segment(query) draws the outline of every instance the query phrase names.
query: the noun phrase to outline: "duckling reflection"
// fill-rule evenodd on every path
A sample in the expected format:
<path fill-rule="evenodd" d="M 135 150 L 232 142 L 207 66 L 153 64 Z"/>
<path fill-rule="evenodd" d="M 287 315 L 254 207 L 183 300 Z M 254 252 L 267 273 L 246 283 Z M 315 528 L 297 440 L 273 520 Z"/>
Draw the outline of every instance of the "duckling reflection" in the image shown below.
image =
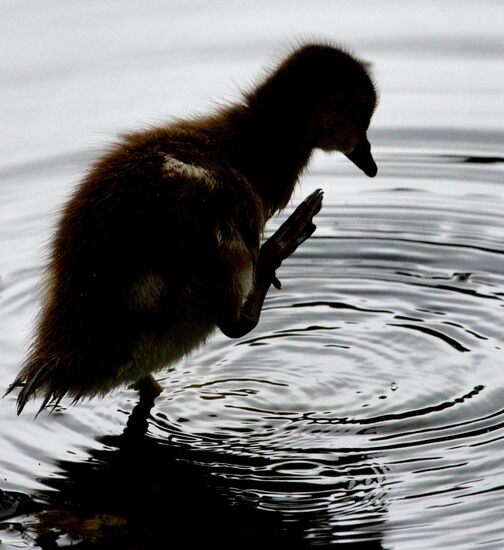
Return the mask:
<path fill-rule="evenodd" d="M 111 549 L 138 548 L 146 550 L 169 547 L 168 541 L 177 541 L 176 548 L 288 548 L 293 549 L 328 548 L 338 544 L 345 548 L 381 550 L 387 516 L 386 502 L 373 496 L 375 484 L 383 484 L 384 472 L 374 459 L 363 452 L 332 453 L 327 448 L 321 455 L 325 468 L 332 470 L 332 483 L 319 483 L 315 480 L 299 482 L 285 469 L 285 460 L 275 456 L 223 452 L 222 447 L 212 449 L 198 448 L 197 439 L 192 444 L 176 443 L 178 428 L 160 417 L 152 420 L 165 429 L 169 444 L 146 433 L 143 415 L 136 404 L 123 434 L 100 437 L 101 447 L 89 450 L 84 460 L 67 459 L 56 462 L 58 474 L 39 480 L 46 487 L 36 493 L 37 505 L 30 527 L 40 547 L 50 549 L 59 548 L 60 540 L 68 545 L 68 535 L 74 537 L 73 544 L 80 548 Z M 285 473 L 278 472 L 271 478 L 271 467 L 276 460 L 283 464 Z M 275 509 L 269 506 L 272 494 L 279 504 Z M 356 479 L 362 482 L 353 487 Z"/>
<path fill-rule="evenodd" d="M 366 134 L 376 103 L 376 92 L 366 66 L 350 54 L 329 45 L 311 44 L 297 49 L 239 103 L 205 117 L 176 121 L 166 126 L 127 134 L 93 165 L 64 208 L 52 245 L 41 312 L 25 364 L 8 391 L 19 386 L 18 414 L 32 397 L 43 396 L 42 407 L 57 404 L 66 394 L 76 400 L 84 396 L 103 395 L 116 386 L 139 381 L 139 389 L 161 391 L 150 374 L 174 362 L 204 343 L 216 327 L 231 338 L 245 335 L 257 325 L 265 296 L 271 285 L 280 287 L 275 270 L 316 230 L 312 220 L 322 206 L 322 192 L 318 190 L 307 197 L 275 234 L 261 246 L 263 228 L 270 217 L 288 204 L 298 178 L 315 148 L 343 153 L 371 178 L 377 171 Z"/>

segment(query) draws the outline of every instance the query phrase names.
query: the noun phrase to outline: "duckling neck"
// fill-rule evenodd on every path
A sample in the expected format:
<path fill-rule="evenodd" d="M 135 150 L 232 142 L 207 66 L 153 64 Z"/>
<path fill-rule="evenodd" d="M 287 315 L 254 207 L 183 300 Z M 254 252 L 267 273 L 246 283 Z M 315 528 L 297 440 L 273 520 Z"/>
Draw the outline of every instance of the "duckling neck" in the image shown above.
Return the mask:
<path fill-rule="evenodd" d="M 293 192 L 296 183 L 300 174 L 310 159 L 312 148 L 303 137 L 302 133 L 287 119 L 283 119 L 276 113 L 255 112 L 249 108 L 240 106 L 222 114 L 221 122 L 227 131 L 224 146 L 226 157 L 236 169 L 243 173 L 259 194 L 264 204 L 267 218 L 286 206 Z"/>

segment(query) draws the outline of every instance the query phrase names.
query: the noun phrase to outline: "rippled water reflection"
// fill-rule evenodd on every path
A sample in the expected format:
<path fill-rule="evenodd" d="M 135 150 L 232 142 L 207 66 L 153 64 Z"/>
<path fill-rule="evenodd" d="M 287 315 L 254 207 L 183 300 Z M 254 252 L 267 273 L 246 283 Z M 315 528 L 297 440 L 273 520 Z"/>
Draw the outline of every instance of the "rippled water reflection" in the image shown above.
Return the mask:
<path fill-rule="evenodd" d="M 270 543 L 297 548 L 330 546 L 336 543 L 388 549 L 504 548 L 504 486 L 503 327 L 504 315 L 504 168 L 502 107 L 494 113 L 496 124 L 489 124 L 483 108 L 457 126 L 447 113 L 434 125 L 411 105 L 418 97 L 410 70 L 408 85 L 389 71 L 403 67 L 403 60 L 387 48 L 387 34 L 376 51 L 363 40 L 364 52 L 375 59 L 384 111 L 371 134 L 380 174 L 373 182 L 364 178 L 342 158 L 318 154 L 292 205 L 319 186 L 325 190 L 324 206 L 317 218 L 317 233 L 280 269 L 283 291 L 270 291 L 258 329 L 237 342 L 217 334 L 202 351 L 161 375 L 165 392 L 157 399 L 147 424 L 142 419 L 134 391 L 120 389 L 108 397 L 40 416 L 34 423 L 29 413 L 16 418 L 13 397 L 0 401 L 0 538 L 5 548 L 83 546 L 90 542 L 100 548 L 165 548 L 175 536 L 186 545 L 247 549 Z M 1 387 L 5 387 L 18 369 L 40 272 L 38 249 L 49 233 L 50 216 L 90 156 L 78 150 L 67 152 L 62 143 L 60 154 L 5 164 L 2 173 L 2 243 L 6 245 L 1 267 Z M 481 73 L 504 53 L 500 43 L 481 42 Z M 491 77 L 483 90 L 474 82 L 468 87 L 490 105 L 502 91 Z M 468 91 L 447 102 L 442 79 L 433 105 L 450 110 Z M 394 97 L 398 113 L 407 105 L 411 128 L 391 117 L 390 95 Z M 419 56 L 417 66 L 438 66 Z"/>

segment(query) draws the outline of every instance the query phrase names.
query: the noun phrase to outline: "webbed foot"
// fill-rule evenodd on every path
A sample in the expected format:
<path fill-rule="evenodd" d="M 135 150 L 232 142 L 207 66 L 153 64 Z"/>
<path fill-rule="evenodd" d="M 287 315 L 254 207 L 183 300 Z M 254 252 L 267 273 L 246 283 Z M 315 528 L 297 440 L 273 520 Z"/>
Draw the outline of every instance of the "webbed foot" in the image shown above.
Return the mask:
<path fill-rule="evenodd" d="M 259 258 L 259 268 L 274 271 L 281 265 L 282 261 L 288 257 L 305 241 L 312 235 L 316 228 L 313 222 L 313 218 L 320 210 L 322 206 L 323 192 L 321 189 L 317 189 L 306 198 L 272 236 L 262 245 Z M 273 283 L 275 287 L 280 288 L 280 283 L 274 274 L 273 276 Z"/>

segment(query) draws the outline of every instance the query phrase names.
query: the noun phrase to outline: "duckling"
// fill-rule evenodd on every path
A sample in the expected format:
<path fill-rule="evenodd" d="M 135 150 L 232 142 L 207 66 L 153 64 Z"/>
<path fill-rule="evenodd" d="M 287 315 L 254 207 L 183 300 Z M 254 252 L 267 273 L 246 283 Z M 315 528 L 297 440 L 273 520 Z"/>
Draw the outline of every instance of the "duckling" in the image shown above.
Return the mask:
<path fill-rule="evenodd" d="M 378 98 L 367 66 L 346 51 L 328 44 L 306 44 L 293 51 L 251 91 L 244 94 L 243 99 L 208 116 L 172 122 L 164 126 L 125 134 L 92 166 L 64 207 L 51 247 L 39 319 L 23 368 L 6 393 L 21 386 L 17 402 L 18 415 L 32 397 L 43 396 L 41 410 L 49 404 L 56 406 L 65 395 L 77 401 L 83 397 L 102 396 L 116 386 L 139 381 L 138 388 L 150 386 L 158 393 L 152 374 L 201 346 L 217 328 L 231 338 L 243 337 L 257 325 L 265 297 L 271 285 L 281 288 L 275 271 L 315 230 L 313 219 L 322 206 L 322 190 L 314 191 L 261 247 L 261 240 L 266 222 L 288 203 L 298 178 L 315 148 L 342 152 L 370 178 L 378 173 L 366 134 Z"/>

